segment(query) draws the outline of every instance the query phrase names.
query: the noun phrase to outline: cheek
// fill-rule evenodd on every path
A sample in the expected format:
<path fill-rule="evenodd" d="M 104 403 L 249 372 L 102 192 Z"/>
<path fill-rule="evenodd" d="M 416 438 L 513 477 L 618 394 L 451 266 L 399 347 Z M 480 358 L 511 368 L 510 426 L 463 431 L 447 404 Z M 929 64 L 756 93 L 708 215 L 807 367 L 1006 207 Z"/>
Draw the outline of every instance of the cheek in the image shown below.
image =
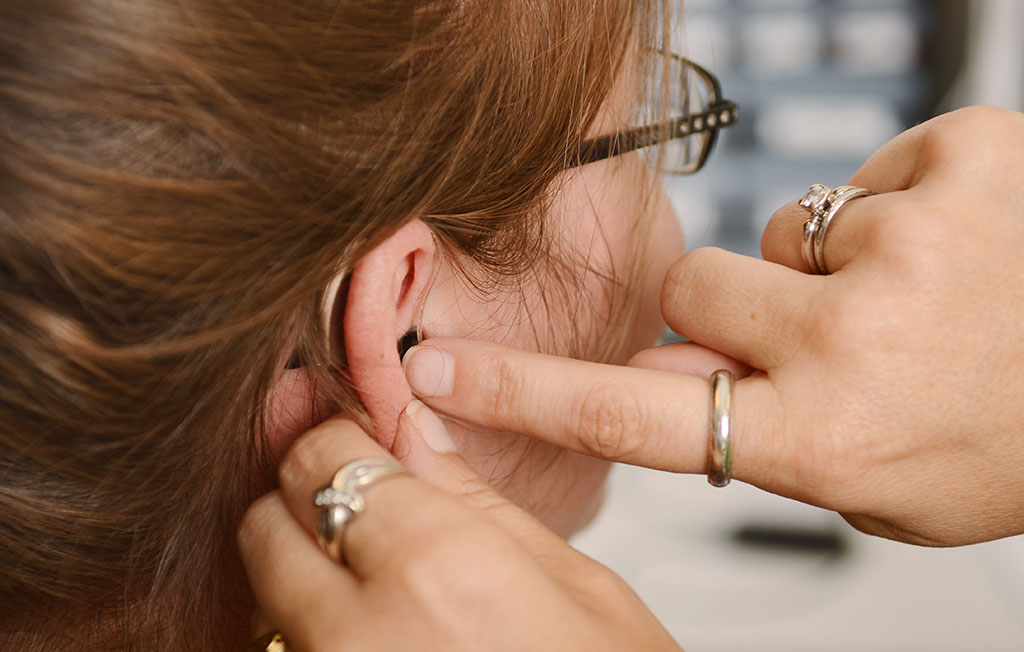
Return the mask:
<path fill-rule="evenodd" d="M 550 224 L 559 229 L 559 242 L 569 257 L 571 269 L 560 271 L 552 283 L 526 283 L 521 294 L 481 297 L 467 286 L 453 267 L 442 265 L 425 306 L 422 325 L 428 337 L 448 336 L 486 339 L 518 348 L 623 363 L 637 351 L 655 343 L 663 331 L 659 302 L 661 282 L 670 263 L 683 252 L 682 230 L 660 185 L 639 158 L 625 156 L 588 166 L 576 173 L 553 202 Z M 601 488 L 609 467 L 607 462 L 569 453 L 514 434 L 452 424 L 449 429 L 461 453 L 481 475 L 559 534 L 568 535 L 586 524 L 600 504 Z M 621 341 L 602 355 L 602 338 L 621 337 Z M 626 313 L 619 307 L 622 297 L 636 297 Z"/>
<path fill-rule="evenodd" d="M 659 180 L 639 156 L 631 153 L 595 166 L 581 175 L 575 189 L 580 196 L 575 197 L 576 204 L 585 208 L 576 212 L 574 228 L 570 231 L 576 251 L 586 252 L 599 269 L 610 271 L 620 285 L 619 296 L 633 298 L 636 302 L 628 307 L 629 312 L 618 316 L 614 322 L 631 325 L 618 356 L 609 362 L 624 363 L 633 353 L 657 343 L 665 329 L 660 310 L 660 291 L 667 269 L 685 250 L 683 232 L 673 208 Z M 592 273 L 587 280 L 590 296 L 601 296 L 610 281 Z"/>
<path fill-rule="evenodd" d="M 652 223 L 647 245 L 647 254 L 648 265 L 643 269 L 639 283 L 643 301 L 639 309 L 639 316 L 632 354 L 657 342 L 666 328 L 661 313 L 660 301 L 661 289 L 667 272 L 672 263 L 685 253 L 685 241 L 680 222 L 660 182 L 655 181 L 653 190 L 655 194 L 652 203 Z"/>

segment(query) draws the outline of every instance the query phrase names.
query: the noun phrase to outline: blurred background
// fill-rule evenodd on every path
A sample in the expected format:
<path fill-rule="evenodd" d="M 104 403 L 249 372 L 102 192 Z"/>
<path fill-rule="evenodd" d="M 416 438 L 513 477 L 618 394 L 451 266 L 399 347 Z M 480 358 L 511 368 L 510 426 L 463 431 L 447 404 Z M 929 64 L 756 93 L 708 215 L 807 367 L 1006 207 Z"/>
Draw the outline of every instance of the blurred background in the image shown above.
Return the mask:
<path fill-rule="evenodd" d="M 709 486 L 703 477 L 681 476 L 620 466 L 613 469 L 605 511 L 573 543 L 623 576 L 688 651 L 927 651 L 1024 650 L 1024 537 L 951 550 L 917 548 L 861 535 L 837 516 L 734 483 L 722 491 Z M 968 104 L 989 104 L 1024 110 L 1024 0 L 684 0 L 683 53 L 714 71 L 721 79 L 725 96 L 740 104 L 740 123 L 725 131 L 706 168 L 693 177 L 664 179 L 682 221 L 690 248 L 711 245 L 758 257 L 760 233 L 776 208 L 802 195 L 812 182 L 841 185 L 873 151 L 901 131 L 932 116 Z"/>

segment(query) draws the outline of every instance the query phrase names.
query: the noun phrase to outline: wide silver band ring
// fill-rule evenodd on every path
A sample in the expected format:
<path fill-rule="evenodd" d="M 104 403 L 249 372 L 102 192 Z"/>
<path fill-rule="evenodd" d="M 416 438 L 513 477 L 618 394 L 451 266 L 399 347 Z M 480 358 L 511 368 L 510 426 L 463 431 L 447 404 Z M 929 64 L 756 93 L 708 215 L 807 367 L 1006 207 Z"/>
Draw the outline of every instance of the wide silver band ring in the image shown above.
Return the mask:
<path fill-rule="evenodd" d="M 802 257 L 808 269 L 813 273 L 821 275 L 830 274 L 825 258 L 825 238 L 829 226 L 844 204 L 853 199 L 875 194 L 871 191 L 861 187 L 845 185 L 831 189 L 821 184 L 813 184 L 799 201 L 799 205 L 809 211 L 812 216 L 804 223 L 801 247 Z"/>
<path fill-rule="evenodd" d="M 343 536 L 346 524 L 365 509 L 366 503 L 362 490 L 375 481 L 388 477 L 408 473 L 408 471 L 395 460 L 387 458 L 364 458 L 350 462 L 337 471 L 330 485 L 319 490 L 314 496 L 314 505 L 320 507 L 321 511 L 317 521 L 315 534 L 317 542 L 327 555 L 337 563 L 345 565 L 345 556 L 343 546 Z"/>
<path fill-rule="evenodd" d="M 710 484 L 717 487 L 724 487 L 730 483 L 732 470 L 731 435 L 731 417 L 735 380 L 733 374 L 727 370 L 718 370 L 711 375 L 711 396 L 708 445 L 707 477 Z"/>

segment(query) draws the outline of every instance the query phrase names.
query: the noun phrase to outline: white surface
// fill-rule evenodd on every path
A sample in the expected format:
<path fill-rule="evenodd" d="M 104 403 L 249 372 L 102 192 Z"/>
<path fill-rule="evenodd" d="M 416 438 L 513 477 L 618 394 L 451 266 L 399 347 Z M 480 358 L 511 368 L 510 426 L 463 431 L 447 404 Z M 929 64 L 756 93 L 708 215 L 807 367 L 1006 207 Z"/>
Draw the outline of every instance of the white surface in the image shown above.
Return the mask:
<path fill-rule="evenodd" d="M 624 577 L 682 645 L 691 652 L 741 651 L 913 651 L 946 652 L 1024 650 L 1024 539 L 1017 538 L 980 546 L 937 550 L 909 546 L 858 534 L 834 514 L 788 501 L 736 482 L 722 491 L 711 488 L 703 477 L 675 475 L 619 466 L 612 473 L 608 503 L 597 520 L 574 540 L 574 544 Z M 820 555 L 756 551 L 741 548 L 727 536 L 739 523 L 752 521 L 841 529 L 850 551 L 832 563 Z"/>

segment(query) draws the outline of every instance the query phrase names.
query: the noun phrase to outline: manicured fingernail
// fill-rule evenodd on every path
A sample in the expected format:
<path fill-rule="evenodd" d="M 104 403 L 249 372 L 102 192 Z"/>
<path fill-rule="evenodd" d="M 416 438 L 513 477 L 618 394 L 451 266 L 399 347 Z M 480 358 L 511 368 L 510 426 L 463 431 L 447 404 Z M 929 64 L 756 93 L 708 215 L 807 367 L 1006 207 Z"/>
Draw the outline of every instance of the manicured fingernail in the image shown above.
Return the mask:
<path fill-rule="evenodd" d="M 457 449 L 444 424 L 427 406 L 420 401 L 413 399 L 405 409 L 403 416 L 411 422 L 427 445 L 436 452 L 441 453 L 457 452 Z"/>
<path fill-rule="evenodd" d="M 435 347 L 421 345 L 409 349 L 403 360 L 403 366 L 407 380 L 414 394 L 424 397 L 444 397 L 452 394 L 454 379 L 454 359 L 450 354 Z"/>

